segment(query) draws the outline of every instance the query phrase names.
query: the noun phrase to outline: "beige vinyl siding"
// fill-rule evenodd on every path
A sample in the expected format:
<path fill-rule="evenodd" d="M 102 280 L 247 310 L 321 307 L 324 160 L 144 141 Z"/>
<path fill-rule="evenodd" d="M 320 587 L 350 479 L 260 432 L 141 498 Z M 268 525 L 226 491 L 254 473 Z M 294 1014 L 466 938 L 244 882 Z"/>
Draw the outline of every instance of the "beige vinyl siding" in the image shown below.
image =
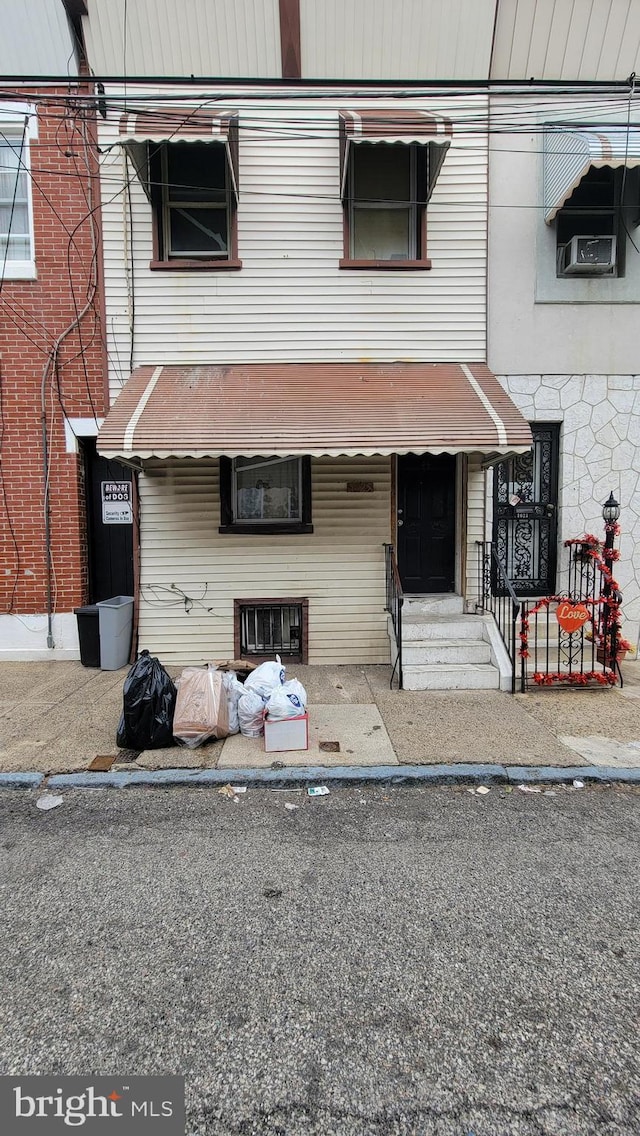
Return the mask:
<path fill-rule="evenodd" d="M 147 648 L 166 663 L 187 664 L 233 656 L 233 599 L 300 597 L 309 599 L 309 662 L 314 664 L 389 663 L 389 644 L 386 627 L 383 543 L 389 539 L 390 459 L 384 458 L 325 459 L 312 461 L 313 534 L 248 536 L 219 534 L 220 512 L 218 462 L 175 462 L 151 466 L 140 476 L 141 556 L 140 649 Z M 346 493 L 347 481 L 373 481 L 374 493 Z M 190 597 L 194 605 L 187 615 L 181 593 Z"/>
<path fill-rule="evenodd" d="M 340 197 L 338 107 L 357 103 L 346 96 L 331 107 L 287 101 L 272 107 L 232 103 L 240 114 L 238 236 L 241 271 L 151 271 L 153 210 L 130 163 L 134 250 L 128 250 L 128 202 L 123 187 L 124 163 L 117 133 L 117 112 L 101 128 L 106 315 L 112 397 L 129 375 L 132 292 L 135 300 L 134 365 L 291 361 L 471 361 L 485 359 L 486 189 L 486 135 L 456 127 L 455 116 L 486 114 L 486 99 L 479 97 L 453 105 L 411 100 L 411 106 L 454 115 L 454 135 L 427 211 L 427 252 L 434 265 L 430 271 L 347 271 L 338 268 L 343 252 L 343 212 Z"/>
<path fill-rule="evenodd" d="M 300 0 L 302 75 L 311 78 L 336 78 L 342 80 L 366 78 L 385 79 L 458 79 L 486 78 L 489 67 L 496 0 L 449 0 L 445 3 L 404 3 L 399 0 Z"/>
<path fill-rule="evenodd" d="M 482 459 L 480 455 L 470 455 L 468 461 L 466 559 L 466 582 L 465 597 L 468 604 L 472 605 L 480 600 L 478 585 L 478 551 L 476 542 L 485 540 L 485 483 L 486 475 L 481 465 Z"/>
<path fill-rule="evenodd" d="M 93 73 L 101 75 L 129 73 L 138 76 L 164 74 L 168 75 L 281 77 L 281 56 L 277 0 L 183 0 L 179 3 L 156 0 L 91 0 L 83 25 L 88 54 Z"/>

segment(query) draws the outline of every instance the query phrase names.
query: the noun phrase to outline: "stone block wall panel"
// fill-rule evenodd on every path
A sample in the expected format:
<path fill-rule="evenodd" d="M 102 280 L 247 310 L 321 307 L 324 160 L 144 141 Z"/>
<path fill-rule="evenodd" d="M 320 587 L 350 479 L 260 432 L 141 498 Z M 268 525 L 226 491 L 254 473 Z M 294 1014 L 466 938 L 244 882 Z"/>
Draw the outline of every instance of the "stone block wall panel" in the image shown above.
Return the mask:
<path fill-rule="evenodd" d="M 612 490 L 621 505 L 621 536 L 619 540 L 621 558 L 616 567 L 616 575 L 623 592 L 624 634 L 637 645 L 640 623 L 640 375 L 499 375 L 504 388 L 529 421 L 555 421 L 561 423 L 559 488 L 558 533 L 559 546 L 558 581 L 565 579 L 569 555 L 562 542 L 586 532 L 603 533 L 602 505 Z"/>

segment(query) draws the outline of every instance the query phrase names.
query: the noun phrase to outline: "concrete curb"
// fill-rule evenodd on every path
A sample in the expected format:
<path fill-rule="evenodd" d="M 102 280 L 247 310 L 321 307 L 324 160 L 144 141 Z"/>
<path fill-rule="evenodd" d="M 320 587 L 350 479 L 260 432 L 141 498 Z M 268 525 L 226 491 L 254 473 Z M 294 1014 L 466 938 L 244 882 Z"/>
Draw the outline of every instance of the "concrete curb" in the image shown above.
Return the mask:
<path fill-rule="evenodd" d="M 44 779 L 44 774 L 35 772 L 16 772 L 12 773 L 0 773 L 0 788 L 34 788 L 40 785 Z"/>
<path fill-rule="evenodd" d="M 419 785 L 424 784 L 487 783 L 519 784 L 570 782 L 575 779 L 591 782 L 640 783 L 640 768 L 617 768 L 605 766 L 511 766 L 461 763 L 452 765 L 408 766 L 381 766 L 291 767 L 280 769 L 170 769 L 153 771 L 141 770 L 111 773 L 76 773 L 53 775 L 48 778 L 47 787 L 52 789 L 101 787 L 122 788 L 142 786 L 168 787 L 189 785 L 218 786 L 230 783 L 258 787 L 298 787 L 313 783 L 322 783 L 336 787 L 361 784 Z M 4 786 L 6 777 L 36 778 L 40 780 L 27 780 L 24 787 L 31 787 L 43 779 L 39 774 L 0 775 L 0 787 Z"/>

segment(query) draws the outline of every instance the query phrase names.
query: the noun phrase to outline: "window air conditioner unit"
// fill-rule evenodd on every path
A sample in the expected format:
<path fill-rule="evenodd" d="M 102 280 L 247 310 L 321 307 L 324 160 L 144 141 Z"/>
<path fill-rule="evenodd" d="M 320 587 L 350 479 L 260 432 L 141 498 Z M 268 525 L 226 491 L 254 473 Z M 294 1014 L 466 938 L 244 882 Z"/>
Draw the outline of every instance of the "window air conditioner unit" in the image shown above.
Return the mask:
<path fill-rule="evenodd" d="M 599 236 L 577 235 L 561 248 L 561 270 L 563 274 L 602 274 L 612 272 L 616 264 L 616 235 Z"/>

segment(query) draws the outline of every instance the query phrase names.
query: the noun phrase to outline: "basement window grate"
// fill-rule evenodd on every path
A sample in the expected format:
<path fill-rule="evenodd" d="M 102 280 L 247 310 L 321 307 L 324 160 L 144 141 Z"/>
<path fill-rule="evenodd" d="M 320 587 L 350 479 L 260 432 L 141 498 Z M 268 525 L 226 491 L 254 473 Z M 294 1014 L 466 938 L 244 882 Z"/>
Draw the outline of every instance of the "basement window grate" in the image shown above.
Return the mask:
<path fill-rule="evenodd" d="M 255 658 L 270 657 L 277 653 L 284 659 L 303 662 L 303 603 L 245 603 L 236 601 L 239 612 L 239 625 L 240 653 L 242 657 Z"/>

